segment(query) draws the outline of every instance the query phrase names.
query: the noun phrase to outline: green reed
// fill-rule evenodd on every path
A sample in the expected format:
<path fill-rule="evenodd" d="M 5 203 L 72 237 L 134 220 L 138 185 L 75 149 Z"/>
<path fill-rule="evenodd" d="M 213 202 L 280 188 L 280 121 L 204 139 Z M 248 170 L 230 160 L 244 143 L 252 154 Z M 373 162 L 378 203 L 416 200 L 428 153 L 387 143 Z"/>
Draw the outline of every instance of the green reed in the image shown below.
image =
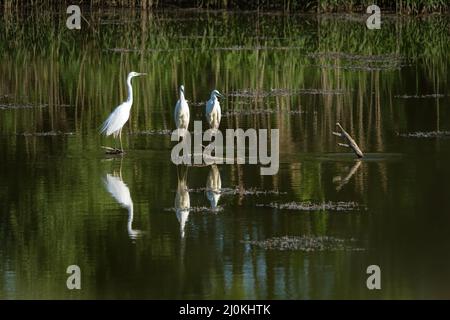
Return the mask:
<path fill-rule="evenodd" d="M 359 12 L 364 11 L 367 6 L 374 3 L 370 0 L 278 0 L 273 1 L 265 0 L 261 0 L 253 2 L 248 2 L 233 0 L 206 0 L 178 1 L 174 0 L 170 1 L 146 0 L 97 0 L 83 1 L 79 0 L 71 1 L 66 0 L 57 2 L 50 0 L 37 1 L 13 0 L 1 0 L 0 5 L 5 11 L 26 8 L 51 9 L 76 4 L 91 8 L 123 7 L 130 8 L 138 8 L 151 10 L 178 7 L 183 8 L 226 9 L 236 10 L 239 9 L 249 10 L 279 10 L 291 12 Z M 436 12 L 448 12 L 450 6 L 447 0 L 401 0 L 397 1 L 381 0 L 376 2 L 382 9 L 402 14 L 426 14 Z"/>

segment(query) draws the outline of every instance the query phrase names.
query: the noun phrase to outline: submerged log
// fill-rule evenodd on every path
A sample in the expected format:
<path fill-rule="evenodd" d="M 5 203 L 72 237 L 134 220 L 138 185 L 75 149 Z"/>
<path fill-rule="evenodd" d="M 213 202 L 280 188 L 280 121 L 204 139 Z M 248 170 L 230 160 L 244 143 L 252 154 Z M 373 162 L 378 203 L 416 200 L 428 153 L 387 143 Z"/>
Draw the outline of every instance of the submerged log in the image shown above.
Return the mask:
<path fill-rule="evenodd" d="M 336 123 L 336 125 L 339 129 L 342 132 L 333 132 L 333 136 L 334 135 L 341 137 L 348 143 L 338 143 L 339 146 L 351 148 L 359 158 L 361 158 L 365 155 L 363 153 L 357 144 L 354 140 L 342 127 L 339 123 Z"/>
<path fill-rule="evenodd" d="M 105 152 L 106 154 L 115 155 L 120 154 L 124 154 L 124 151 L 119 149 L 110 147 L 102 146 L 100 147 L 106 150 Z"/>

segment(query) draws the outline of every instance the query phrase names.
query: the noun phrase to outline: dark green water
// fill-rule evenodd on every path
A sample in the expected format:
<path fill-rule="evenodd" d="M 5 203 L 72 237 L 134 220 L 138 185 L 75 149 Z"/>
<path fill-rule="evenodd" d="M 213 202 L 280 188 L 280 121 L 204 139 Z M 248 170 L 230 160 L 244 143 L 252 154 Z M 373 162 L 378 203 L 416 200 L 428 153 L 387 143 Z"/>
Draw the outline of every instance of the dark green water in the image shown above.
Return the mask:
<path fill-rule="evenodd" d="M 242 299 L 450 298 L 450 133 L 449 114 L 450 17 L 405 18 L 383 17 L 382 30 L 367 30 L 363 16 L 316 16 L 195 11 L 153 14 L 127 10 L 118 11 L 84 12 L 87 21 L 79 32 L 65 29 L 65 13 L 33 12 L 23 16 L 12 13 L 3 15 L 0 22 L 0 266 L 0 299 L 45 298 Z M 172 143 L 166 131 L 174 129 L 172 114 L 177 97 L 177 87 L 183 83 L 191 106 L 191 121 L 205 118 L 203 103 L 215 87 L 228 97 L 222 101 L 223 118 L 220 128 L 280 128 L 280 170 L 276 176 L 260 176 L 259 165 L 221 165 L 217 167 L 190 167 L 185 175 L 190 205 L 182 220 L 173 209 L 178 190 L 177 167 L 170 162 Z M 125 155 L 121 157 L 106 156 L 100 146 L 115 143 L 97 134 L 101 123 L 126 96 L 125 76 L 131 70 L 148 73 L 147 77 L 134 80 L 135 97 L 130 119 L 124 130 Z M 270 250 L 244 242 L 284 236 L 324 236 L 355 240 L 360 250 L 290 251 Z M 348 149 L 337 146 L 338 139 L 331 134 L 338 120 L 351 133 L 367 157 L 358 163 Z M 284 204 L 308 202 L 319 204 L 331 202 L 358 205 L 352 210 L 316 210 L 282 209 Z M 366 289 L 366 268 L 373 263 L 381 267 L 381 290 Z M 81 268 L 81 290 L 66 289 L 66 267 L 75 264 Z M 221 185 L 217 211 L 210 210 L 211 204 L 205 189 L 220 175 Z M 403 136 L 417 132 L 438 135 L 427 138 Z M 120 190 L 122 205 L 107 189 Z"/>

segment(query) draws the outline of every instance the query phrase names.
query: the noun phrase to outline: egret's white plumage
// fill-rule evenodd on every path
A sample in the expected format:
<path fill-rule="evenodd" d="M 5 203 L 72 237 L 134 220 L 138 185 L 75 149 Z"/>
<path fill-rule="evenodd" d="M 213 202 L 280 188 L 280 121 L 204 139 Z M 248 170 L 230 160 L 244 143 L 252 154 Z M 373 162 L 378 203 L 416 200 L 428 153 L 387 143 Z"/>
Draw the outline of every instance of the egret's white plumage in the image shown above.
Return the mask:
<path fill-rule="evenodd" d="M 212 165 L 207 178 L 206 187 L 206 195 L 209 201 L 210 201 L 211 207 L 214 210 L 218 209 L 217 208 L 218 202 L 220 198 L 221 194 L 221 177 L 217 165 Z"/>
<path fill-rule="evenodd" d="M 218 97 L 224 97 L 217 90 L 213 90 L 211 93 L 210 99 L 207 101 L 206 106 L 206 119 L 211 129 L 218 129 L 220 124 L 221 118 L 221 109 Z"/>
<path fill-rule="evenodd" d="M 127 229 L 130 239 L 136 239 L 141 233 L 141 231 L 133 229 L 132 226 L 134 213 L 133 212 L 133 201 L 132 201 L 129 189 L 120 177 L 108 174 L 104 180 L 104 183 L 107 190 L 118 203 L 128 211 L 128 216 Z"/>
<path fill-rule="evenodd" d="M 121 147 L 121 151 L 123 151 L 121 137 L 121 132 L 123 127 L 129 118 L 130 112 L 131 107 L 133 103 L 133 92 L 131 82 L 132 78 L 138 76 L 145 75 L 145 73 L 130 72 L 127 77 L 126 83 L 128 90 L 128 96 L 127 100 L 115 108 L 114 110 L 105 121 L 102 126 L 100 132 L 105 134 L 106 136 L 113 135 L 115 139 L 119 136 Z"/>
<path fill-rule="evenodd" d="M 179 99 L 177 102 L 175 107 L 174 118 L 177 129 L 188 129 L 190 114 L 189 107 L 184 95 L 184 87 L 185 86 L 181 85 L 179 91 Z"/>

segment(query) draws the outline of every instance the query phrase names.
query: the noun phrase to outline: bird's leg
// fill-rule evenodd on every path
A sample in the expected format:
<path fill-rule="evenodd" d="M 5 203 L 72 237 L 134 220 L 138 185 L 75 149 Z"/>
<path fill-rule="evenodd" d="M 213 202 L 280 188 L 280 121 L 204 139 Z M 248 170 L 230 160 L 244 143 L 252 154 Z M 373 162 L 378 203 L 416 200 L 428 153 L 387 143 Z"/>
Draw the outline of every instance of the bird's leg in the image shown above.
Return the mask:
<path fill-rule="evenodd" d="M 121 151 L 123 154 L 123 149 L 121 135 L 122 129 L 120 129 L 119 133 L 119 137 L 120 143 Z"/>
<path fill-rule="evenodd" d="M 122 177 L 122 162 L 123 158 L 122 156 L 120 160 L 120 164 L 119 175 L 121 180 L 123 180 Z"/>

